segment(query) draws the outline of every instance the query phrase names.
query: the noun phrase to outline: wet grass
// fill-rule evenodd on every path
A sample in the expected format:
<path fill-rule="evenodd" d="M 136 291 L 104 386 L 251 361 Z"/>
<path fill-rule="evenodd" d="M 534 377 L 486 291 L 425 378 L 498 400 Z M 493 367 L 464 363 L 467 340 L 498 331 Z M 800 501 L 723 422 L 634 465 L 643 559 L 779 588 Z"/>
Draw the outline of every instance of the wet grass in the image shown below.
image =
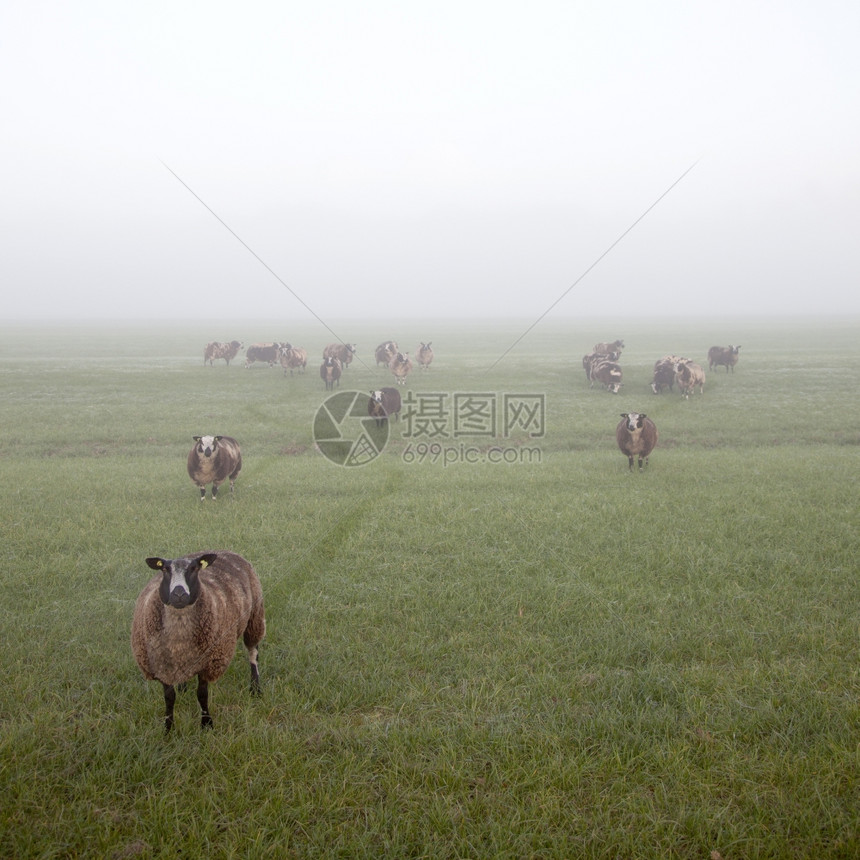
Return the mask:
<path fill-rule="evenodd" d="M 318 354 L 312 331 L 181 333 L 95 329 L 71 333 L 4 330 L 0 374 L 3 403 L 0 612 L 4 640 L 0 694 L 0 856 L 31 857 L 711 857 L 854 857 L 860 850 L 858 598 L 860 404 L 846 386 L 860 368 L 859 324 L 823 321 L 816 325 L 734 323 L 729 335 L 702 325 L 551 326 L 491 371 L 485 370 L 519 333 L 518 325 L 414 331 L 413 341 L 432 339 L 438 356 L 430 373 L 410 378 L 411 392 L 525 392 L 546 394 L 547 433 L 536 441 L 516 434 L 497 443 L 540 447 L 541 461 L 522 465 L 407 460 L 401 424 L 381 456 L 364 468 L 337 468 L 313 450 L 312 419 L 325 394 L 316 372 L 285 379 L 279 369 L 201 366 L 207 339 L 290 339 Z M 130 653 L 129 634 L 133 601 L 149 574 L 142 558 L 212 547 L 234 549 L 253 561 L 264 585 L 269 632 L 260 653 L 264 697 L 250 699 L 242 653 L 211 692 L 215 731 L 202 734 L 193 692 L 179 696 L 174 736 L 161 735 L 161 689 L 143 680 Z M 201 504 L 183 466 L 193 433 L 236 435 L 246 458 L 234 497 Z M 743 343 L 735 374 L 709 374 L 704 397 L 653 396 L 647 389 L 652 362 L 669 351 L 703 359 L 710 344 Z M 647 472 L 630 474 L 612 436 L 619 412 L 636 409 L 654 416 L 662 437 Z M 625 390 L 617 397 L 588 388 L 578 360 L 594 341 L 624 336 Z M 377 342 L 401 334 L 362 323 L 353 337 L 369 366 L 351 366 L 343 384 L 361 391 L 389 382 L 368 358 Z"/>

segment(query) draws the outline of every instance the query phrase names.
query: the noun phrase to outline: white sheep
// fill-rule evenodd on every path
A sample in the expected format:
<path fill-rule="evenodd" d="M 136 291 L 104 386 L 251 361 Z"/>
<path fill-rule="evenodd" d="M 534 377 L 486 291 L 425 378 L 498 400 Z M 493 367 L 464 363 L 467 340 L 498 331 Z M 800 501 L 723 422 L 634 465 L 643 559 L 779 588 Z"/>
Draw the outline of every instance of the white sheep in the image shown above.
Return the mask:
<path fill-rule="evenodd" d="M 208 684 L 217 680 L 226 670 L 234 655 L 238 638 L 242 637 L 250 660 L 252 694 L 260 694 L 258 646 L 265 634 L 264 606 L 260 582 L 250 563 L 234 552 L 220 551 L 199 553 L 175 559 L 146 558 L 147 565 L 158 572 L 142 590 L 135 605 L 131 636 L 133 654 L 145 677 L 162 682 L 165 702 L 165 732 L 172 729 L 177 684 L 183 684 L 196 675 L 198 679 L 197 698 L 201 708 L 201 727 L 212 728 L 212 719 L 208 709 Z"/>

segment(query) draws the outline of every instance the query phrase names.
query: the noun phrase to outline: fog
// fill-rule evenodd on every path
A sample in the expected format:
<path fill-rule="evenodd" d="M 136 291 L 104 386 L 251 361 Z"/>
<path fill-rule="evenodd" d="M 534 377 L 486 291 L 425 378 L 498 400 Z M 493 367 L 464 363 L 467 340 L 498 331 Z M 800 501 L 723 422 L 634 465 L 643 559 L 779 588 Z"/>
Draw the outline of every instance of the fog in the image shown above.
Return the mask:
<path fill-rule="evenodd" d="M 860 313 L 860 51 L 860 7 L 855 3 L 532 2 L 362 2 L 191 4 L 46 3 L 6 4 L 0 16 L 3 110 L 2 276 L 5 320 L 439 318 L 739 315 Z"/>

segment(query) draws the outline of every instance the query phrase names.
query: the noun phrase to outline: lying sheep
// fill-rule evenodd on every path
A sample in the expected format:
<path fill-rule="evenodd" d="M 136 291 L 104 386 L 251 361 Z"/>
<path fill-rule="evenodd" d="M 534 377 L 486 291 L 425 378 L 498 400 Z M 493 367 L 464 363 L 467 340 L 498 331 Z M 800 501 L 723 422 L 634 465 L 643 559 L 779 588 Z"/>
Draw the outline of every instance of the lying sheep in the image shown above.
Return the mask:
<path fill-rule="evenodd" d="M 341 362 L 336 358 L 330 356 L 325 358 L 320 368 L 320 375 L 325 384 L 326 390 L 333 390 L 335 383 L 339 386 L 339 381 L 342 371 Z"/>
<path fill-rule="evenodd" d="M 250 660 L 252 694 L 260 694 L 258 646 L 265 634 L 265 617 L 261 585 L 251 563 L 233 552 L 220 551 L 199 553 L 175 559 L 146 558 L 147 565 L 157 571 L 140 593 L 135 605 L 131 636 L 133 654 L 146 679 L 160 681 L 163 686 L 165 704 L 164 731 L 169 732 L 173 726 L 176 685 L 185 683 L 196 675 L 198 679 L 197 697 L 201 710 L 201 728 L 212 728 L 213 722 L 208 707 L 208 684 L 217 680 L 228 667 L 235 653 L 238 637 L 242 637 Z"/>
<path fill-rule="evenodd" d="M 616 427 L 616 438 L 618 446 L 622 453 L 628 456 L 629 470 L 633 471 L 634 457 L 638 458 L 639 471 L 643 471 L 643 461 L 647 467 L 649 455 L 656 445 L 658 437 L 657 429 L 653 421 L 643 413 L 621 413 L 622 419 Z"/>
<path fill-rule="evenodd" d="M 368 415 L 376 419 L 376 426 L 381 427 L 392 415 L 397 421 L 402 405 L 401 395 L 397 389 L 390 387 L 383 387 L 382 389 L 371 391 L 368 403 Z"/>
<path fill-rule="evenodd" d="M 212 483 L 211 495 L 212 501 L 216 500 L 218 487 L 229 477 L 231 494 L 233 493 L 235 481 L 242 467 L 242 457 L 238 442 L 230 436 L 193 436 L 195 444 L 190 451 L 187 460 L 187 471 L 192 480 L 200 489 L 200 500 L 205 501 L 206 484 Z"/>

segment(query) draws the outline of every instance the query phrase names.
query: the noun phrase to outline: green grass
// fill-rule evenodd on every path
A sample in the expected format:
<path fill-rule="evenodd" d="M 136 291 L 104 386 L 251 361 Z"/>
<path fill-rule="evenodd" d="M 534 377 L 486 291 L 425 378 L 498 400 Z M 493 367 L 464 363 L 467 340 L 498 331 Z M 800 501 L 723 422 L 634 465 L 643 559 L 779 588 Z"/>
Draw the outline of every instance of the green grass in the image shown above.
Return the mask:
<path fill-rule="evenodd" d="M 0 339 L 2 416 L 0 738 L 0 857 L 612 857 L 709 858 L 856 857 L 860 852 L 860 591 L 860 456 L 860 320 L 723 322 L 545 323 L 488 371 L 527 324 L 405 326 L 339 323 L 366 363 L 349 367 L 341 386 L 364 391 L 390 381 L 371 359 L 376 343 L 393 336 L 409 349 L 431 338 L 438 356 L 430 372 L 410 376 L 409 392 L 544 393 L 547 434 L 479 442 L 540 449 L 540 462 L 524 465 L 406 462 L 402 421 L 382 455 L 364 468 L 338 469 L 313 449 L 313 414 L 326 396 L 314 366 L 330 337 L 308 326 L 243 325 L 58 329 L 6 326 Z M 150 572 L 142 559 L 207 548 L 232 548 L 253 562 L 263 582 L 269 630 L 260 657 L 264 695 L 252 700 L 243 650 L 210 692 L 215 729 L 203 734 L 193 691 L 179 696 L 173 736 L 163 737 L 161 687 L 142 678 L 128 646 L 133 603 Z M 234 495 L 201 504 L 184 468 L 192 434 L 226 433 L 240 440 L 246 461 Z M 709 373 L 704 397 L 654 396 L 647 389 L 654 360 L 671 351 L 703 361 L 709 345 L 742 343 L 735 374 Z M 312 354 L 308 375 L 283 378 L 280 369 L 201 366 L 206 340 L 292 339 Z M 661 437 L 646 473 L 630 472 L 613 439 L 620 411 L 648 411 Z M 595 340 L 625 338 L 623 394 L 588 389 L 579 360 Z"/>

